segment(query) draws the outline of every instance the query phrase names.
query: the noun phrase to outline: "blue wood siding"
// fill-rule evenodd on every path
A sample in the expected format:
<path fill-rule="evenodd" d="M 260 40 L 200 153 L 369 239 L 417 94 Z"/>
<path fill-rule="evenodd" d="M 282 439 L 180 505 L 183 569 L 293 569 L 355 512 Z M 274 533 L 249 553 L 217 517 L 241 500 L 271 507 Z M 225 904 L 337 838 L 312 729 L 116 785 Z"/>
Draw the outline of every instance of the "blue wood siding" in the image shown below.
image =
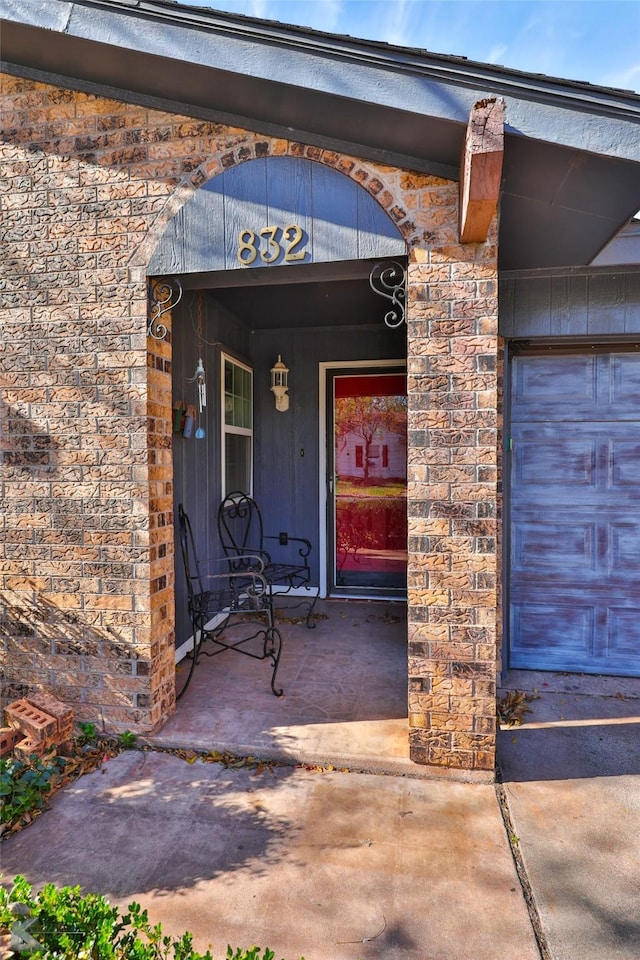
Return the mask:
<path fill-rule="evenodd" d="M 177 517 L 177 505 L 182 502 L 192 522 L 198 552 L 201 557 L 219 555 L 214 519 L 209 505 L 218 502 L 221 485 L 220 438 L 221 399 L 220 384 L 221 349 L 223 344 L 229 353 L 246 360 L 250 354 L 250 333 L 238 319 L 216 303 L 215 299 L 203 293 L 198 307 L 198 294 L 186 292 L 182 303 L 174 310 L 172 336 L 172 387 L 174 404 L 179 401 L 197 406 L 197 392 L 195 384 L 188 381 L 193 378 L 199 356 L 204 362 L 207 386 L 207 405 L 200 421 L 206 434 L 204 439 L 196 439 L 194 432 L 189 439 L 179 432 L 172 432 L 174 479 L 174 512 Z M 192 635 L 186 609 L 186 592 L 179 542 L 176 536 L 175 574 L 176 594 L 176 641 L 178 645 Z M 197 334 L 199 315 L 202 321 L 202 337 Z"/>
<path fill-rule="evenodd" d="M 256 234 L 260 249 L 275 257 L 270 267 L 361 259 L 405 256 L 406 246 L 396 227 L 374 198 L 356 183 L 334 169 L 308 159 L 285 157 L 270 157 L 248 161 L 218 175 L 198 190 L 171 221 L 162 237 L 149 265 L 149 275 L 180 274 L 261 268 L 266 265 L 259 254 L 248 267 L 238 260 L 239 235 L 249 228 Z M 293 223 L 302 230 L 301 240 L 293 252 L 305 252 L 302 259 L 285 264 L 286 241 L 281 231 Z M 281 248 L 278 256 L 274 246 L 268 247 L 266 238 L 259 236 L 259 230 L 268 227 L 278 228 L 277 240 Z"/>
<path fill-rule="evenodd" d="M 557 272 L 543 276 L 536 274 L 502 277 L 499 288 L 500 306 L 499 328 L 501 335 L 510 338 L 551 337 L 579 337 L 620 336 L 640 334 L 640 269 L 628 268 L 570 271 L 565 273 Z"/>

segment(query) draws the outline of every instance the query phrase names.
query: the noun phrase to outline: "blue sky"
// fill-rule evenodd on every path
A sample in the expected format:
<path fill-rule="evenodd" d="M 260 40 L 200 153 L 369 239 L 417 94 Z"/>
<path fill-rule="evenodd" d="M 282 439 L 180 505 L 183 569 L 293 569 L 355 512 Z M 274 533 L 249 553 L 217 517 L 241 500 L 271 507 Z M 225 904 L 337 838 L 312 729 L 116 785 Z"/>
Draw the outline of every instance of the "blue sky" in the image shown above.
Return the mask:
<path fill-rule="evenodd" d="M 203 6 L 361 38 L 426 49 L 432 52 L 458 55 L 483 62 L 500 64 L 507 67 L 640 92 L 640 0 L 209 0 L 180 0 L 194 6 Z"/>

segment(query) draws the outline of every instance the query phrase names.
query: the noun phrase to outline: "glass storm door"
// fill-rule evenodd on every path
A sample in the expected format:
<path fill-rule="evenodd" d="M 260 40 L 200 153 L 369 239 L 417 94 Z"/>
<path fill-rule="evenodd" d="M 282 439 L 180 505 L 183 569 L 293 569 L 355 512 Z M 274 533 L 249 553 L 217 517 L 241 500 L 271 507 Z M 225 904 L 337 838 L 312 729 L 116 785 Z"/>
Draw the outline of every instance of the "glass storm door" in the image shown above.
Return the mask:
<path fill-rule="evenodd" d="M 331 547 L 330 591 L 335 594 L 359 596 L 405 596 L 406 590 L 407 542 L 406 495 L 407 460 L 407 414 L 406 373 L 370 371 L 365 373 L 329 373 L 328 396 L 332 398 L 330 415 L 329 500 Z"/>

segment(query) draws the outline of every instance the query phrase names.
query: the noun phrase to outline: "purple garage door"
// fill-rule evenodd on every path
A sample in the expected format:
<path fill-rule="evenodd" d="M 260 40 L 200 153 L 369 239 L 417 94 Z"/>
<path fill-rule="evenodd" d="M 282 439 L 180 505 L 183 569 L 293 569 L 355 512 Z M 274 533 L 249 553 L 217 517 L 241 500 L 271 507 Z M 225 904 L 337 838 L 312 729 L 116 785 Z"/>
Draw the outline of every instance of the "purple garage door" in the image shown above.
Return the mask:
<path fill-rule="evenodd" d="M 511 364 L 511 410 L 509 468 L 509 666 L 519 668 L 640 676 L 640 352 L 578 350 L 571 352 L 515 355 Z"/>

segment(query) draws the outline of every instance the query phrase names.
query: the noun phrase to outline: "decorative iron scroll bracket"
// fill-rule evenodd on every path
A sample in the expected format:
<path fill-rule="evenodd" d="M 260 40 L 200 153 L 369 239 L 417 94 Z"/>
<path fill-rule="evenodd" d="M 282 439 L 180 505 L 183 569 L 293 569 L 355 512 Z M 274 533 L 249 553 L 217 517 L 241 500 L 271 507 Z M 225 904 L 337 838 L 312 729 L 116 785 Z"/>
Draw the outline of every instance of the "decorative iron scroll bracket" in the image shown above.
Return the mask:
<path fill-rule="evenodd" d="M 180 302 L 183 292 L 182 287 L 178 279 L 169 280 L 162 278 L 150 280 L 150 288 L 149 299 L 150 303 L 147 335 L 157 340 L 164 340 L 169 330 L 166 324 L 160 322 L 160 318 Z"/>
<path fill-rule="evenodd" d="M 406 269 L 400 262 L 391 260 L 378 263 L 373 266 L 369 278 L 370 286 L 374 293 L 391 301 L 393 307 L 384 315 L 384 323 L 391 328 L 396 328 L 406 322 L 405 308 L 406 300 Z"/>

